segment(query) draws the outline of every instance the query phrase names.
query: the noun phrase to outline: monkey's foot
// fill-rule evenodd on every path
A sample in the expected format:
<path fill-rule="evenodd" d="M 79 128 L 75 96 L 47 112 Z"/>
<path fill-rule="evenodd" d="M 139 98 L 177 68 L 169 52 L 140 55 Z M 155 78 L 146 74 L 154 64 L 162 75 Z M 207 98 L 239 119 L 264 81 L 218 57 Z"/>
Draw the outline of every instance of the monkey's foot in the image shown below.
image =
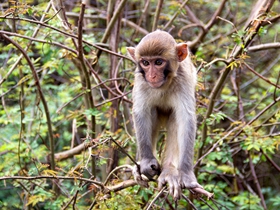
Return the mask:
<path fill-rule="evenodd" d="M 169 192 L 173 197 L 176 200 L 180 198 L 181 194 L 181 188 L 179 180 L 180 180 L 179 172 L 176 168 L 172 167 L 167 167 L 169 168 L 164 168 L 158 179 L 158 188 L 161 189 L 162 189 L 164 185 L 168 184 L 169 188 Z"/>
<path fill-rule="evenodd" d="M 183 188 L 191 189 L 192 188 L 199 188 L 203 189 L 203 187 L 199 184 L 198 183 L 195 176 L 193 172 L 191 171 L 187 173 L 186 173 L 182 171 L 179 172 L 180 176 L 179 174 L 180 179 L 179 182 L 180 182 L 180 186 Z"/>
<path fill-rule="evenodd" d="M 199 195 L 204 195 L 208 198 L 207 199 L 213 198 L 214 194 L 215 193 L 211 193 L 201 188 L 193 188 L 188 190 L 192 191 L 191 192 L 199 197 L 201 196 Z"/>

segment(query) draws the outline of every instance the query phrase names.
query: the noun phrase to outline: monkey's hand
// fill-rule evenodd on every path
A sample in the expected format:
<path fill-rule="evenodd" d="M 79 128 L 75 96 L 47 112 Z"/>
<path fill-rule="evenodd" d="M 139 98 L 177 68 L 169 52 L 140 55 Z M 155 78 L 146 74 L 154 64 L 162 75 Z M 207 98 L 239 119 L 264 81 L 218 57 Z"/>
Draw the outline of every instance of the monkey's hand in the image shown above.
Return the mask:
<path fill-rule="evenodd" d="M 152 179 L 154 175 L 159 175 L 160 171 L 160 166 L 157 160 L 155 158 L 153 159 L 142 159 L 140 163 L 140 167 L 136 165 L 133 170 L 133 174 L 135 179 L 138 184 L 144 187 L 148 187 L 148 181 Z"/>
<path fill-rule="evenodd" d="M 194 174 L 193 171 L 186 172 L 180 171 L 179 172 L 179 182 L 182 189 L 184 188 L 188 189 L 195 188 L 200 188 L 204 189 L 203 188 L 200 184 L 199 185 Z"/>
<path fill-rule="evenodd" d="M 180 180 L 179 171 L 174 167 L 166 167 L 168 168 L 164 168 L 158 179 L 158 187 L 160 191 L 162 189 L 164 185 L 168 184 L 169 188 L 169 192 L 173 197 L 176 200 L 180 198 L 181 194 L 181 188 L 179 180 Z"/>
<path fill-rule="evenodd" d="M 153 159 L 142 159 L 140 162 L 140 173 L 145 175 L 147 178 L 151 180 L 155 175 L 159 175 L 161 170 L 160 167 L 160 166 L 156 158 L 151 158 Z"/>
<path fill-rule="evenodd" d="M 144 175 L 143 174 L 141 175 L 139 168 L 138 164 L 137 166 L 136 164 L 133 168 L 133 171 L 132 172 L 135 180 L 140 186 L 148 188 L 146 187 L 149 187 L 148 183 L 149 179 Z"/>

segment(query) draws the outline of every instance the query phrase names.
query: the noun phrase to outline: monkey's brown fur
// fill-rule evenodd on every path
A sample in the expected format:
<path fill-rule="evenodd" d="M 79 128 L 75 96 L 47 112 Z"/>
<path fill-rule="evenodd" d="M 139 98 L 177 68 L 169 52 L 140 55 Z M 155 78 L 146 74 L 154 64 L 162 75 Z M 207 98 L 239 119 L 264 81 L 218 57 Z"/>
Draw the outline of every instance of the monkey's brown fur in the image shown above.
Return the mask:
<path fill-rule="evenodd" d="M 134 123 L 136 134 L 138 153 L 140 161 L 140 172 L 135 173 L 136 180 L 141 181 L 141 173 L 150 178 L 159 173 L 158 183 L 160 189 L 167 183 L 174 198 L 179 198 L 181 193 L 181 188 L 202 188 L 197 182 L 196 178 L 193 172 L 193 155 L 196 127 L 195 98 L 196 70 L 191 61 L 188 55 L 187 45 L 185 43 L 177 44 L 173 37 L 166 32 L 158 30 L 145 36 L 135 48 L 128 48 L 129 53 L 136 63 L 137 67 L 135 71 L 135 79 L 133 91 L 133 111 Z M 156 144 L 158 137 L 158 132 L 161 127 L 165 127 L 167 131 L 167 137 L 165 150 L 161 162 L 161 168 L 156 158 Z"/>

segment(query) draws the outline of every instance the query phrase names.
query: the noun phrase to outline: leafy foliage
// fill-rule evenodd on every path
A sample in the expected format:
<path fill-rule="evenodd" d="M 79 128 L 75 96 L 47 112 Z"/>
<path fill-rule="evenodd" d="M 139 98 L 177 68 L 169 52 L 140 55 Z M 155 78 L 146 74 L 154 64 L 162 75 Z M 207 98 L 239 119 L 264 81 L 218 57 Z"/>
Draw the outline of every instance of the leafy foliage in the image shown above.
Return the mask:
<path fill-rule="evenodd" d="M 264 4 L 259 5 L 261 1 L 216 1 L 190 0 L 184 7 L 179 1 L 165 1 L 160 9 L 157 1 L 150 1 L 148 5 L 142 1 L 127 1 L 109 34 L 109 39 L 105 37 L 109 24 L 117 10 L 117 3 L 110 4 L 105 1 L 93 1 L 85 8 L 85 16 L 80 16 L 83 8 L 78 1 L 63 1 L 64 7 L 57 6 L 58 1 L 53 1 L 52 8 L 47 1 L 0 1 L 0 99 L 0 209 L 143 209 L 151 205 L 153 209 L 185 209 L 190 202 L 198 209 L 250 209 L 277 209 L 280 205 L 279 175 L 280 113 L 280 85 L 279 38 L 276 33 L 280 30 L 279 21 L 279 2 L 266 0 Z M 202 198 L 187 200 L 183 198 L 176 202 L 165 192 L 157 198 L 158 192 L 156 183 L 151 181 L 149 188 L 142 188 L 134 182 L 131 173 L 132 162 L 128 154 L 134 158 L 136 149 L 130 110 L 134 65 L 126 55 L 126 46 L 137 44 L 140 39 L 155 26 L 171 33 L 179 42 L 188 41 L 194 63 L 198 68 L 197 105 L 198 125 L 195 160 L 202 159 L 196 165 L 198 181 L 207 190 L 215 194 L 214 199 L 206 200 Z M 250 14 L 252 10 L 265 12 L 256 17 Z M 191 198 L 191 193 L 185 190 L 183 194 Z M 159 19 L 155 19 L 156 10 L 160 12 Z M 82 34 L 80 31 L 79 18 L 82 22 Z M 269 4 L 274 5 L 270 8 L 264 8 Z M 15 43 L 23 49 L 23 54 Z M 36 73 L 39 80 L 34 79 Z M 31 66 L 26 57 L 31 60 Z"/>

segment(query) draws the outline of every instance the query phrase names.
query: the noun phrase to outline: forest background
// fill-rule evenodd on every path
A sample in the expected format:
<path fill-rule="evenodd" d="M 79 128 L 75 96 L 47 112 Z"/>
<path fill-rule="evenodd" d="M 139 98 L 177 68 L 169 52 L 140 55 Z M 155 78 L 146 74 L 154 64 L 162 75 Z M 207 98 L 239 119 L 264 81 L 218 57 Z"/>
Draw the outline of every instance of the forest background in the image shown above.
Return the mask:
<path fill-rule="evenodd" d="M 0 0 L 0 192 L 0 209 L 192 209 L 280 209 L 280 81 L 280 50 L 280 3 L 276 0 L 218 0 L 155 1 L 117 0 L 89 0 L 82 2 L 75 0 L 54 0 L 50 1 L 36 0 Z M 195 149 L 195 170 L 199 183 L 208 191 L 214 193 L 214 198 L 198 197 L 186 189 L 182 198 L 176 203 L 165 190 L 158 192 L 156 182 L 150 182 L 149 188 L 142 188 L 132 179 L 131 169 L 134 164 L 136 149 L 131 112 L 131 95 L 135 65 L 127 55 L 126 47 L 136 45 L 143 36 L 157 29 L 168 31 L 179 42 L 187 42 L 198 73 L 198 83 L 196 91 L 198 128 Z M 159 151 L 163 148 L 165 136 L 164 130 L 160 136 Z"/>

